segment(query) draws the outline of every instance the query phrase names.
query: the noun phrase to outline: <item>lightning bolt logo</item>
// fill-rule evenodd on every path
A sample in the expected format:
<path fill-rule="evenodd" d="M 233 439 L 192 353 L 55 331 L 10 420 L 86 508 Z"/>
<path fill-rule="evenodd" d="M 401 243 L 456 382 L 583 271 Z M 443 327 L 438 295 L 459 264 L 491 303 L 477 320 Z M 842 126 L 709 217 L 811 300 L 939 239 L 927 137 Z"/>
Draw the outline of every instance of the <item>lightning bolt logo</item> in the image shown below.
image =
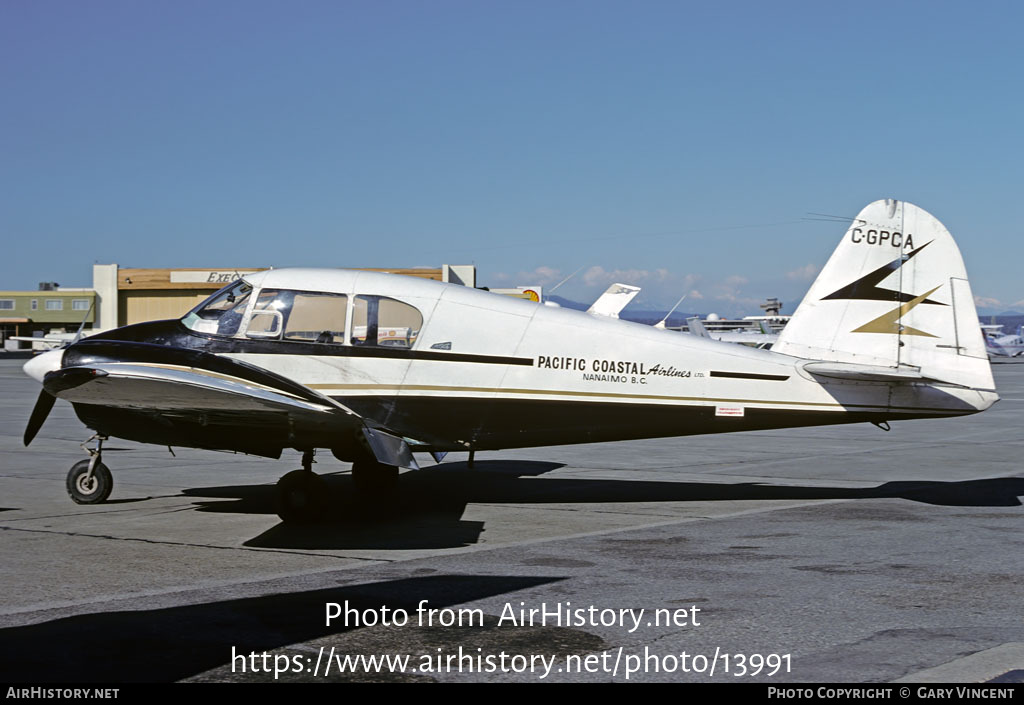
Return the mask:
<path fill-rule="evenodd" d="M 823 298 L 823 300 L 841 299 L 877 301 L 899 301 L 905 303 L 915 298 L 912 294 L 888 289 L 880 288 L 878 284 L 927 247 L 931 241 L 923 245 L 869 273 L 859 279 Z M 925 300 L 920 303 L 939 305 L 945 305 L 940 302 Z"/>
<path fill-rule="evenodd" d="M 920 303 L 928 303 L 927 297 L 936 291 L 941 285 L 920 296 L 914 298 L 895 309 L 851 331 L 855 333 L 877 333 L 910 335 L 928 337 L 938 337 L 929 333 L 901 324 L 899 320 Z"/>
<path fill-rule="evenodd" d="M 943 285 L 938 286 L 919 296 L 880 287 L 879 283 L 906 263 L 928 246 L 929 242 L 869 273 L 827 296 L 821 300 L 834 300 L 838 299 L 872 301 L 897 301 L 902 303 L 897 308 L 884 314 L 853 330 L 852 333 L 869 333 L 898 334 L 931 337 L 938 337 L 924 331 L 901 324 L 900 320 L 919 304 L 927 304 L 945 306 L 946 304 L 927 298 Z"/>

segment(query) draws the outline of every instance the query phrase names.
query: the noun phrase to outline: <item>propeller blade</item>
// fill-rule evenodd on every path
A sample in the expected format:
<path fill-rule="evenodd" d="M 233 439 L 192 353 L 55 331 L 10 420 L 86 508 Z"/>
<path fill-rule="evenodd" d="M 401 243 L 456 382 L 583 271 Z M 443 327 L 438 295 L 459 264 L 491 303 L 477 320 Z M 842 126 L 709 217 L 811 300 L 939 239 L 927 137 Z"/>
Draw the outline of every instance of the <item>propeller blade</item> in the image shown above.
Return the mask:
<path fill-rule="evenodd" d="M 31 415 L 24 434 L 24 445 L 28 446 L 35 437 L 55 404 L 56 398 L 44 389 L 41 391 Z"/>

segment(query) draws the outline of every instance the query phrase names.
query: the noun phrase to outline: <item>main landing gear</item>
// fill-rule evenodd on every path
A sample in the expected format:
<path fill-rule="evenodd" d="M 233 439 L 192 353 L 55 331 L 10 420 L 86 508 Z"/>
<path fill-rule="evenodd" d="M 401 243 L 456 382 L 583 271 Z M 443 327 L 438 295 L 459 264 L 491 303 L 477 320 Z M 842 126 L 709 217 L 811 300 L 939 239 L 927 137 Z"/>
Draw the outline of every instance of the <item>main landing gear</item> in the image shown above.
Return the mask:
<path fill-rule="evenodd" d="M 288 473 L 277 482 L 277 515 L 287 524 L 310 524 L 322 518 L 327 508 L 328 500 L 328 489 L 323 478 L 312 471 L 314 451 L 303 451 L 302 468 Z M 397 467 L 380 463 L 373 459 L 363 458 L 353 462 L 352 473 L 353 483 L 360 499 L 366 501 L 379 501 L 389 499 L 396 490 L 399 471 Z"/>
<path fill-rule="evenodd" d="M 80 446 L 90 455 L 88 459 L 79 461 L 72 466 L 66 478 L 66 488 L 72 500 L 78 504 L 96 504 L 104 502 L 109 496 L 112 490 L 113 484 L 112 476 L 108 468 L 101 462 L 102 450 L 102 443 L 108 437 L 96 434 Z M 87 444 L 92 440 L 96 440 L 96 448 L 90 448 Z"/>
<path fill-rule="evenodd" d="M 302 469 L 292 471 L 283 476 L 277 483 L 277 513 L 284 523 L 302 524 L 314 522 L 322 516 L 327 504 L 327 488 L 324 479 L 312 471 L 314 451 L 308 450 L 303 452 L 302 461 Z"/>
<path fill-rule="evenodd" d="M 366 498 L 375 499 L 387 498 L 396 490 L 399 473 L 399 468 L 380 463 L 375 460 L 363 459 L 354 462 L 352 468 L 353 483 L 357 491 Z"/>

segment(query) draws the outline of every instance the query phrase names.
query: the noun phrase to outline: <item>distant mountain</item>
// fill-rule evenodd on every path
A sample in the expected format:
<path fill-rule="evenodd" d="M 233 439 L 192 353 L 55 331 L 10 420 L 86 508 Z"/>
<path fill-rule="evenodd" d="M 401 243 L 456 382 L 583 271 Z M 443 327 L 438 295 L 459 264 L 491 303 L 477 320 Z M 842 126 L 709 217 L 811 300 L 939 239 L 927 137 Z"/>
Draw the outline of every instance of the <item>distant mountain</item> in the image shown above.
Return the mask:
<path fill-rule="evenodd" d="M 1000 311 L 991 307 L 977 306 L 976 308 L 977 312 L 980 317 L 999 316 L 1015 316 L 1024 315 L 1024 312 L 1013 310 L 1008 310 Z"/>
<path fill-rule="evenodd" d="M 1002 333 L 1006 335 L 1015 334 L 1024 322 L 1024 314 L 1016 313 L 1003 314 L 987 316 L 980 316 L 980 322 L 986 324 L 997 324 L 1003 326 Z"/>
<path fill-rule="evenodd" d="M 589 308 L 589 304 L 583 304 L 555 295 L 546 297 L 546 300 L 553 302 L 564 308 L 584 311 Z"/>

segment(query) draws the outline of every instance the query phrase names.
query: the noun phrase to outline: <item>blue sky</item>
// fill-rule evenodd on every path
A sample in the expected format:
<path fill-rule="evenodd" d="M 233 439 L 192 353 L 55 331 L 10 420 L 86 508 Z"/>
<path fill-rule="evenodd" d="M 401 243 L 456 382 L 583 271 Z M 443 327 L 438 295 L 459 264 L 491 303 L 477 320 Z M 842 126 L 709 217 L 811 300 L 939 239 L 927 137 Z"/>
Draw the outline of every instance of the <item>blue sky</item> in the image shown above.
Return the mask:
<path fill-rule="evenodd" d="M 152 267 L 337 266 L 437 266 L 443 263 L 476 263 L 481 285 L 551 284 L 584 267 L 558 294 L 587 302 L 614 279 L 645 287 L 632 308 L 668 307 L 688 291 L 687 311 L 754 314 L 761 299 L 777 295 L 793 309 L 845 230 L 845 225 L 807 219 L 808 212 L 852 216 L 868 202 L 890 196 L 916 203 L 939 217 L 958 238 L 979 304 L 994 311 L 1024 307 L 1019 275 L 1024 246 L 1016 211 L 1022 179 L 1024 48 L 1018 37 L 1024 5 L 1013 2 L 628 2 L 549 0 L 544 2 L 175 0 L 0 2 L 0 223 L 5 255 L 0 262 L 0 289 L 33 288 L 41 280 L 88 286 L 93 262 Z"/>

